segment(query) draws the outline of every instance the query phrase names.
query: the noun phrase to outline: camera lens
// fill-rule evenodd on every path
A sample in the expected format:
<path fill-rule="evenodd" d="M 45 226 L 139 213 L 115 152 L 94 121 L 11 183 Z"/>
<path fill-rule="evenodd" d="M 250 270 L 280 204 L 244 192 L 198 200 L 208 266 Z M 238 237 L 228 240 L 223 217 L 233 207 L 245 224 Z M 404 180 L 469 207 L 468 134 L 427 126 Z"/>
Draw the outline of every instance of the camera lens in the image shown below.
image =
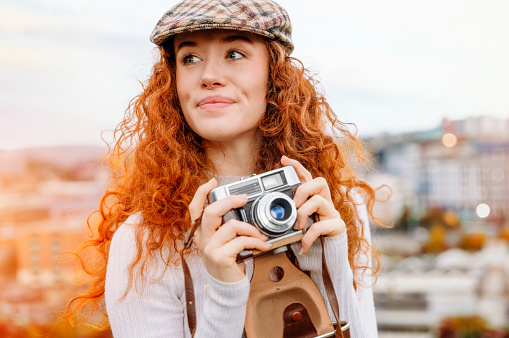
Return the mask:
<path fill-rule="evenodd" d="M 271 216 L 277 221 L 285 221 L 291 213 L 292 212 L 292 208 L 290 203 L 288 200 L 281 198 L 277 198 L 272 201 L 272 202 L 269 207 Z"/>
<path fill-rule="evenodd" d="M 270 210 L 272 217 L 276 219 L 277 220 L 281 220 L 284 218 L 285 214 L 285 210 L 282 206 L 278 205 L 272 205 Z"/>
<path fill-rule="evenodd" d="M 292 229 L 295 223 L 297 214 L 294 202 L 288 195 L 280 192 L 271 192 L 261 196 L 253 202 L 251 213 L 253 224 L 264 234 L 275 237 L 283 235 Z"/>

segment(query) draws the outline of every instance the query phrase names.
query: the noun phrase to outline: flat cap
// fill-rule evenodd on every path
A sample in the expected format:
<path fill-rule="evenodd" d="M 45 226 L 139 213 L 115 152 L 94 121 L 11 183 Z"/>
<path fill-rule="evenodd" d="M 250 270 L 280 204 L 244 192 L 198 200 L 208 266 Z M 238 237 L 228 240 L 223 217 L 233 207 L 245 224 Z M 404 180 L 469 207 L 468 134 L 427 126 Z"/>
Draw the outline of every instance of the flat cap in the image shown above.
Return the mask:
<path fill-rule="evenodd" d="M 210 29 L 227 29 L 245 31 L 261 35 L 279 42 L 285 49 L 288 56 L 294 48 L 291 38 L 292 27 L 288 13 L 281 5 L 269 0 L 184 0 L 167 11 L 159 21 L 150 36 L 150 40 L 158 46 L 170 37 L 179 33 Z"/>

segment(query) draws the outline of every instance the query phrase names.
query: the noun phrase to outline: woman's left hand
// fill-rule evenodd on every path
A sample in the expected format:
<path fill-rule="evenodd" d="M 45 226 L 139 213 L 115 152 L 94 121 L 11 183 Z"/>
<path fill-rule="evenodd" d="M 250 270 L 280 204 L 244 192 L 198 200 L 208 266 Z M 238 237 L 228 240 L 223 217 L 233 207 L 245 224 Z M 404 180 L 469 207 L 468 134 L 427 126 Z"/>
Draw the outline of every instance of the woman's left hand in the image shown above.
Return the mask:
<path fill-rule="evenodd" d="M 297 220 L 294 229 L 301 230 L 305 227 L 308 217 L 316 213 L 318 221 L 312 224 L 305 233 L 301 241 L 301 246 L 300 253 L 307 253 L 316 239 L 322 235 L 330 237 L 338 236 L 345 232 L 346 226 L 339 213 L 335 208 L 331 198 L 330 190 L 326 181 L 323 177 L 313 178 L 310 172 L 306 169 L 297 161 L 283 156 L 280 162 L 285 166 L 292 166 L 295 170 L 302 184 L 296 191 L 294 195 L 294 200 L 297 210 Z"/>

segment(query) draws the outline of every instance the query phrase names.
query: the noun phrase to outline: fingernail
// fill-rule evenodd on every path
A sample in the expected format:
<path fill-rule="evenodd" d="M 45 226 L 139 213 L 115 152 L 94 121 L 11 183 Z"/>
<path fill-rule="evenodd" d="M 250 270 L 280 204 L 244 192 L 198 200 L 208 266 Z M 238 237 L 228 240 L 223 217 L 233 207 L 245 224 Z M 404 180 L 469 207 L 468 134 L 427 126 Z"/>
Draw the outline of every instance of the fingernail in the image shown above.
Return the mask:
<path fill-rule="evenodd" d="M 302 247 L 299 249 L 299 250 L 298 254 L 301 255 L 305 254 L 304 253 L 304 251 Z"/>
<path fill-rule="evenodd" d="M 215 181 L 215 179 L 214 177 L 207 182 L 208 183 L 212 183 L 210 182 Z"/>
<path fill-rule="evenodd" d="M 297 220 L 294 225 L 294 229 L 297 230 L 299 230 L 299 221 Z"/>
<path fill-rule="evenodd" d="M 271 248 L 272 247 L 272 243 L 268 243 L 266 242 L 264 243 L 267 249 Z"/>

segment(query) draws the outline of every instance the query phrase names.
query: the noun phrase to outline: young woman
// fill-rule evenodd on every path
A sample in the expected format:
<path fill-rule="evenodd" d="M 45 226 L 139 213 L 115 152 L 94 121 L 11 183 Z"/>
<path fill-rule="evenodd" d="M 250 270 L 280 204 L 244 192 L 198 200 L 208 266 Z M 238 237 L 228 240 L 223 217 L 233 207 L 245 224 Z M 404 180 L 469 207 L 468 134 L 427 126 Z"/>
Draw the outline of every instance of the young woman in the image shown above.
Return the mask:
<path fill-rule="evenodd" d="M 88 293 L 73 300 L 68 310 L 69 315 L 89 304 L 97 305 L 104 297 L 110 325 L 116 337 L 189 337 L 183 275 L 178 253 L 193 222 L 201 217 L 201 224 L 195 235 L 195 245 L 186 257 L 193 279 L 196 298 L 197 326 L 195 337 L 242 337 L 253 263 L 236 264 L 236 255 L 245 249 L 269 250 L 268 238 L 251 225 L 234 219 L 222 224 L 222 216 L 232 209 L 244 206 L 247 201 L 246 195 L 232 195 L 207 206 L 207 196 L 213 188 L 253 174 L 259 174 L 284 166 L 293 166 L 302 184 L 295 193 L 294 201 L 297 208 L 296 229 L 302 229 L 309 215 L 317 214 L 319 218 L 305 234 L 301 242 L 292 246 L 302 270 L 308 271 L 324 296 L 324 289 L 321 274 L 321 247 L 317 238 L 325 236 L 325 254 L 339 302 L 342 319 L 351 322 L 351 337 L 377 337 L 372 290 L 371 250 L 368 216 L 373 214 L 374 190 L 357 178 L 349 161 L 354 156 L 362 160 L 360 143 L 337 118 L 299 61 L 289 56 L 293 49 L 290 21 L 285 10 L 269 0 L 184 0 L 165 14 L 152 33 L 151 40 L 159 46 L 160 57 L 142 93 L 134 99 L 116 133 L 117 139 L 110 158 L 114 168 L 111 188 L 104 194 L 98 214 L 96 237 L 81 245 L 78 256 L 87 248 L 95 248 L 101 253 L 99 262 L 83 261 L 93 279 Z"/>

